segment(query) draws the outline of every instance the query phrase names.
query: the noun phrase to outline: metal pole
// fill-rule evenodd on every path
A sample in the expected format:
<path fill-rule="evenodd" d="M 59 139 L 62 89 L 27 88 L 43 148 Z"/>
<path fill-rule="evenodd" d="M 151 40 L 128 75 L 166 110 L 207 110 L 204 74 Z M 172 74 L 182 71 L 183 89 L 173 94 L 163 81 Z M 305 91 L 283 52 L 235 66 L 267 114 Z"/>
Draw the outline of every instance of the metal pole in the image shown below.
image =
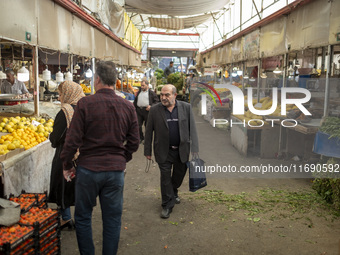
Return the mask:
<path fill-rule="evenodd" d="M 322 54 L 321 69 L 321 74 L 325 74 L 325 62 L 326 52 L 325 47 L 322 47 Z"/>
<path fill-rule="evenodd" d="M 330 89 L 330 82 L 331 66 L 333 62 L 333 60 L 334 46 L 329 45 L 328 48 L 328 55 L 329 57 L 327 63 L 327 70 L 326 77 L 325 92 L 324 109 L 324 113 L 323 117 L 327 117 L 329 114 L 329 107 Z"/>
<path fill-rule="evenodd" d="M 91 86 L 91 94 L 94 94 L 94 82 L 95 66 L 95 58 L 92 58 L 91 61 L 92 62 L 91 66 L 92 70 L 92 74 L 93 74 L 91 78 L 91 84 L 90 82 Z"/>
<path fill-rule="evenodd" d="M 284 53 L 283 65 L 282 71 L 283 73 L 283 77 L 282 75 L 283 80 L 282 87 L 286 87 L 286 75 L 288 63 L 288 53 L 287 53 L 285 55 Z"/>
<path fill-rule="evenodd" d="M 37 116 L 39 116 L 39 84 L 39 73 L 38 56 L 38 46 L 33 47 L 35 48 L 35 54 L 35 72 L 35 76 L 34 93 L 34 108 L 35 106 L 34 114 Z"/>
<path fill-rule="evenodd" d="M 262 59 L 259 59 L 258 67 L 258 71 L 257 84 L 257 100 L 259 103 L 260 97 L 260 76 L 262 69 Z"/>
<path fill-rule="evenodd" d="M 245 87 L 243 86 L 245 86 L 244 82 L 245 70 L 245 62 L 243 62 L 242 69 L 242 90 L 243 92 Z"/>

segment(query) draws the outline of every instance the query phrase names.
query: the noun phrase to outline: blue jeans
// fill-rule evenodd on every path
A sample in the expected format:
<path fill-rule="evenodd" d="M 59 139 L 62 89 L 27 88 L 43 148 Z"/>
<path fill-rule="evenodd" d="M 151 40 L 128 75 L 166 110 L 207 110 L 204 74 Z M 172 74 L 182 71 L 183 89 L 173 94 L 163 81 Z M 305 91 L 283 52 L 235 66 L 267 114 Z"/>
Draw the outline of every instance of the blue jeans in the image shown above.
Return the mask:
<path fill-rule="evenodd" d="M 70 207 L 68 207 L 64 209 L 61 209 L 61 215 L 63 220 L 66 221 L 71 220 L 72 216 L 71 218 L 71 214 Z"/>
<path fill-rule="evenodd" d="M 99 196 L 102 213 L 103 229 L 103 242 L 102 255 L 116 254 L 117 253 L 121 227 L 121 220 L 123 200 L 124 176 L 124 171 L 99 172 L 91 171 L 78 165 L 76 175 L 75 220 L 77 240 L 80 254 L 85 255 L 95 255 L 95 250 L 92 237 L 92 223 L 91 221 L 93 208 L 96 204 L 96 197 Z"/>

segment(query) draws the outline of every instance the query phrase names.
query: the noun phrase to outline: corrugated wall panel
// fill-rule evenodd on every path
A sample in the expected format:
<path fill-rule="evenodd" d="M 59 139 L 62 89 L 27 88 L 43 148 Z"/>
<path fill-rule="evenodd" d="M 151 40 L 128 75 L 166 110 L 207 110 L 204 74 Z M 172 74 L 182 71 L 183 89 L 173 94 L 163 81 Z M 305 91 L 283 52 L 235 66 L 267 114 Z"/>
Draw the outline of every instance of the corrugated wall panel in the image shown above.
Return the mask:
<path fill-rule="evenodd" d="M 96 29 L 94 29 L 93 46 L 94 51 L 93 56 L 100 59 L 104 59 L 106 47 L 106 35 L 100 32 Z"/>
<path fill-rule="evenodd" d="M 60 48 L 59 47 L 59 35 L 60 34 L 55 31 L 57 26 L 55 21 L 59 20 L 58 19 L 57 14 L 54 10 L 55 6 L 54 2 L 46 0 L 41 0 L 43 1 L 39 1 L 38 10 L 38 45 L 52 49 Z M 47 10 L 51 10 L 49 12 L 45 11 Z"/>
<path fill-rule="evenodd" d="M 231 43 L 231 54 L 232 62 L 239 62 L 243 60 L 244 59 L 243 52 L 243 37 L 241 37 Z"/>
<path fill-rule="evenodd" d="M 329 44 L 340 44 L 340 41 L 337 41 L 337 34 L 340 33 L 340 1 L 334 1 L 332 2 L 331 3 L 330 17 L 329 36 Z"/>
<path fill-rule="evenodd" d="M 285 32 L 286 21 L 286 17 L 282 17 L 265 26 L 261 27 L 260 32 L 260 54 L 261 58 L 270 56 L 274 56 L 282 54 L 284 54 L 287 50 Z"/>
<path fill-rule="evenodd" d="M 290 50 L 300 50 L 309 47 L 313 47 L 324 46 L 328 45 L 329 35 L 329 28 L 330 14 L 331 2 L 327 1 L 314 1 L 307 5 L 302 8 L 298 9 L 288 16 L 287 23 L 287 30 L 286 35 L 287 41 L 287 45 L 290 45 Z"/>
<path fill-rule="evenodd" d="M 37 44 L 37 23 L 36 18 L 37 12 L 37 8 L 36 0 L 29 0 L 31 1 L 23 0 L 2 0 L 0 3 L 0 8 L 1 12 L 0 19 L 0 37 L 5 37 L 32 44 Z M 29 41 L 26 40 L 26 32 L 31 33 L 31 40 Z"/>
<path fill-rule="evenodd" d="M 245 59 L 258 59 L 259 57 L 260 32 L 259 29 L 256 30 L 244 36 L 244 55 Z"/>

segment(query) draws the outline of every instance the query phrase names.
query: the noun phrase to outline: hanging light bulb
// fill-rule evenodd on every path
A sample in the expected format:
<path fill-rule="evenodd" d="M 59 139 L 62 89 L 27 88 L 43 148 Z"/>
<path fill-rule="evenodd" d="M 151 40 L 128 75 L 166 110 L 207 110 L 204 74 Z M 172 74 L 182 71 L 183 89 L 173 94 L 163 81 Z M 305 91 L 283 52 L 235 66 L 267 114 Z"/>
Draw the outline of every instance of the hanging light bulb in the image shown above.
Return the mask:
<path fill-rule="evenodd" d="M 0 79 L 6 79 L 7 77 L 5 73 L 3 71 L 1 65 L 0 68 Z"/>
<path fill-rule="evenodd" d="M 75 70 L 79 70 L 80 69 L 80 65 L 79 67 L 78 62 L 74 67 Z"/>
<path fill-rule="evenodd" d="M 266 72 L 264 72 L 261 74 L 261 78 L 266 79 L 267 77 Z"/>
<path fill-rule="evenodd" d="M 240 76 L 244 73 L 243 72 L 242 70 L 237 70 L 237 75 Z"/>
<path fill-rule="evenodd" d="M 277 66 L 274 70 L 273 73 L 278 74 L 280 74 L 282 72 L 280 68 L 279 70 L 278 64 Z"/>
<path fill-rule="evenodd" d="M 77 74 L 77 70 L 75 68 L 73 71 L 74 74 Z"/>
<path fill-rule="evenodd" d="M 88 78 L 92 78 L 93 73 L 92 72 L 91 67 L 90 69 L 89 67 L 85 73 L 85 77 Z"/>
<path fill-rule="evenodd" d="M 48 70 L 48 66 L 46 64 L 46 68 L 43 72 L 43 80 L 48 81 L 52 80 L 51 79 L 51 71 Z"/>
<path fill-rule="evenodd" d="M 73 81 L 73 76 L 69 70 L 68 71 L 65 75 L 65 81 Z"/>
<path fill-rule="evenodd" d="M 294 68 L 293 70 L 292 66 L 291 64 L 288 70 L 288 75 L 290 76 L 294 75 Z"/>
<path fill-rule="evenodd" d="M 245 79 L 249 79 L 249 76 L 247 72 L 246 72 L 243 78 Z"/>
<path fill-rule="evenodd" d="M 17 79 L 22 82 L 27 82 L 29 79 L 29 72 L 26 68 L 24 62 L 22 63 L 22 67 L 18 70 L 17 75 Z"/>
<path fill-rule="evenodd" d="M 297 58 L 295 61 L 295 67 L 299 68 L 300 66 L 300 64 Z"/>
<path fill-rule="evenodd" d="M 255 80 L 254 76 L 253 78 L 252 76 L 249 80 L 250 82 L 254 82 Z"/>
<path fill-rule="evenodd" d="M 58 71 L 56 74 L 56 82 L 59 83 L 63 82 L 64 80 L 63 73 L 62 75 L 61 70 L 59 66 Z"/>

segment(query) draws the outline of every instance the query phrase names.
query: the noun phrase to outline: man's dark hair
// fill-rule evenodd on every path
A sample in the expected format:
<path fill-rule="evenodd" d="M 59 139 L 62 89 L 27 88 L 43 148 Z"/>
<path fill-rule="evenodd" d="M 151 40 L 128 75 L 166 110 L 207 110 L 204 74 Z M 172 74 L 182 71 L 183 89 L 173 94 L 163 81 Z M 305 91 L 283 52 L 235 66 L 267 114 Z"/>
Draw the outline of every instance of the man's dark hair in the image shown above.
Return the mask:
<path fill-rule="evenodd" d="M 113 62 L 109 61 L 101 61 L 96 64 L 96 74 L 101 80 L 103 84 L 110 86 L 114 86 L 116 82 L 117 73 L 115 64 Z"/>
<path fill-rule="evenodd" d="M 171 61 L 170 60 L 170 64 L 173 64 L 175 62 Z"/>
<path fill-rule="evenodd" d="M 146 80 L 142 80 L 142 82 L 143 82 L 147 85 L 149 85 L 149 82 Z"/>
<path fill-rule="evenodd" d="M 5 71 L 5 74 L 9 74 L 14 75 L 15 74 L 13 69 L 9 68 L 8 67 Z"/>

